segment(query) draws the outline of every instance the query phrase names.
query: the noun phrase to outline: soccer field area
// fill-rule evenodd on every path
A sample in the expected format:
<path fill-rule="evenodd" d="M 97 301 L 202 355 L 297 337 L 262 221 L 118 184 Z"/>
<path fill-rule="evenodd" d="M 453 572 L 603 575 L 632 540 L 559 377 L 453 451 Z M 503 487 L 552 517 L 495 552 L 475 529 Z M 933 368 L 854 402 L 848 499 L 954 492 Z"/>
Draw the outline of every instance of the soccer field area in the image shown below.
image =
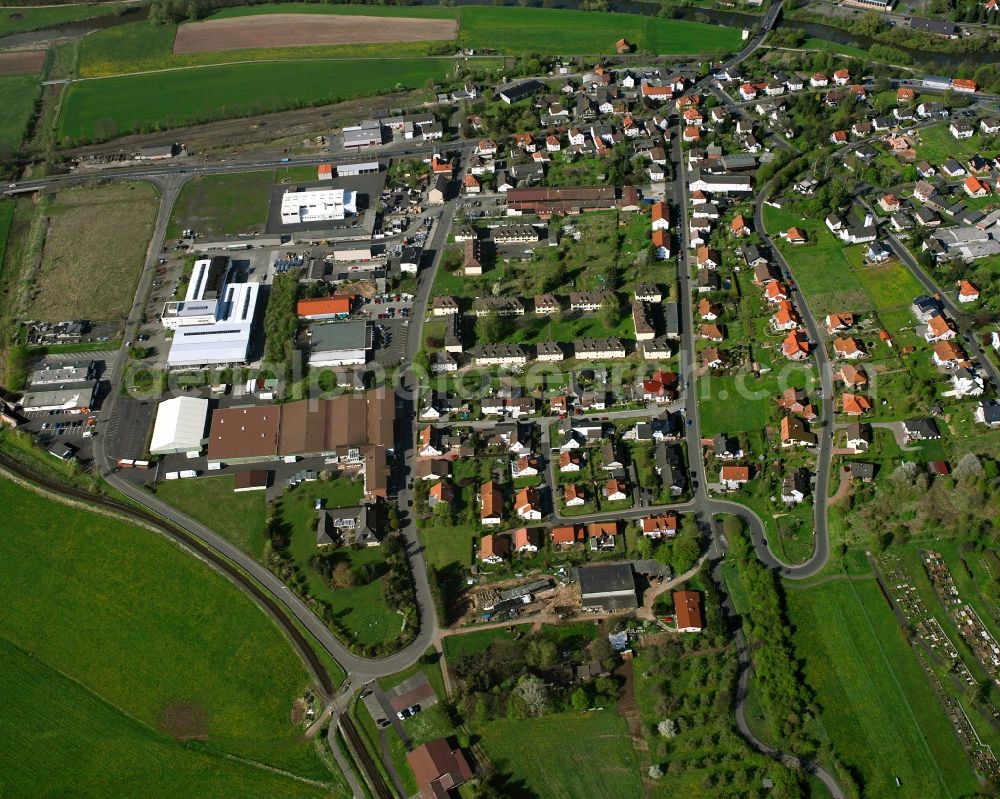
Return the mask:
<path fill-rule="evenodd" d="M 5 611 L 0 618 L 0 736 L 19 745 L 0 748 L 0 779 L 6 796 L 150 795 L 155 796 L 312 796 L 347 795 L 342 777 L 329 772 L 302 727 L 290 723 L 291 703 L 312 682 L 292 647 L 271 621 L 230 583 L 156 533 L 61 504 L 4 480 L 0 482 L 0 504 L 5 510 L 4 557 L 0 563 L 0 595 Z"/>

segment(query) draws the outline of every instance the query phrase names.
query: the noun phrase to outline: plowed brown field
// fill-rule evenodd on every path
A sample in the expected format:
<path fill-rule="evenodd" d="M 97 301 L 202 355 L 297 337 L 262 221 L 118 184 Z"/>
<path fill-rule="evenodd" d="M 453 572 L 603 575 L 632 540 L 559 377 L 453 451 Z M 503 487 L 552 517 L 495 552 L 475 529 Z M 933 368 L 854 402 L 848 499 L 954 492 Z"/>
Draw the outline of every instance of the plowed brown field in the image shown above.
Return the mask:
<path fill-rule="evenodd" d="M 457 37 L 458 21 L 451 19 L 430 19 L 308 14 L 266 14 L 261 15 L 211 20 L 184 24 L 178 27 L 172 52 L 179 54 L 282 47 L 452 40 Z"/>
<path fill-rule="evenodd" d="M 27 51 L 20 51 L 0 52 L 0 75 L 16 75 L 36 73 L 40 71 L 45 61 L 45 50 L 29 50 Z"/>

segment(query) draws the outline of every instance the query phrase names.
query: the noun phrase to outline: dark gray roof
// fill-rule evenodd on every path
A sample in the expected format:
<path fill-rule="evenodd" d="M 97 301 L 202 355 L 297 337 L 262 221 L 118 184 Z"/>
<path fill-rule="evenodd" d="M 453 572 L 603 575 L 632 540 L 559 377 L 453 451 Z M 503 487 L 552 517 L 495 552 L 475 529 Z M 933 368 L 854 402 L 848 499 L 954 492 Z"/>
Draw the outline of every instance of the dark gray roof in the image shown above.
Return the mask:
<path fill-rule="evenodd" d="M 633 569 L 631 563 L 610 563 L 577 568 L 577 572 L 584 606 L 598 604 L 610 609 L 638 608 L 638 599 Z"/>

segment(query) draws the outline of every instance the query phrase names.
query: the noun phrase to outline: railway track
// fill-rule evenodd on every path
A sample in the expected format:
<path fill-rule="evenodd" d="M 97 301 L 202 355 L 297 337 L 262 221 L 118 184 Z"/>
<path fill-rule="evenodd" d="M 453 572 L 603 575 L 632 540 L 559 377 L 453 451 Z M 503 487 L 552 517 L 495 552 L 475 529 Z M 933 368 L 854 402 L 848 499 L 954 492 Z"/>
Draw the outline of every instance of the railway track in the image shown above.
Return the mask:
<path fill-rule="evenodd" d="M 95 507 L 103 508 L 150 525 L 167 537 L 192 551 L 244 591 L 271 616 L 288 637 L 324 694 L 324 703 L 334 695 L 333 683 L 323 664 L 307 640 L 274 598 L 233 564 L 183 529 L 150 512 L 69 486 L 56 480 L 39 474 L 10 456 L 0 452 L 0 466 L 27 482 L 37 485 L 52 493 Z"/>
<path fill-rule="evenodd" d="M 361 738 L 352 720 L 345 714 L 340 714 L 339 719 L 339 727 L 348 745 L 354 754 L 357 764 L 366 775 L 368 784 L 372 789 L 377 799 L 397 799 L 396 795 L 385 783 L 372 757 Z"/>

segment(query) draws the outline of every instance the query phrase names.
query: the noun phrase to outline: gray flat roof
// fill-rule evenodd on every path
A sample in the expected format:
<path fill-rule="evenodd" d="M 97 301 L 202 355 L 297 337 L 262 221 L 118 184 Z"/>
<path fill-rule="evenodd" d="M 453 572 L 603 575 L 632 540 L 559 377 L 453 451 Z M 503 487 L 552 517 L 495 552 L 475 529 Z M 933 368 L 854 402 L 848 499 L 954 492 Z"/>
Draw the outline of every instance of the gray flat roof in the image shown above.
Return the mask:
<path fill-rule="evenodd" d="M 311 347 L 313 351 L 322 351 L 356 349 L 366 349 L 370 347 L 370 334 L 367 321 L 361 320 L 356 321 L 334 322 L 310 325 Z"/>

